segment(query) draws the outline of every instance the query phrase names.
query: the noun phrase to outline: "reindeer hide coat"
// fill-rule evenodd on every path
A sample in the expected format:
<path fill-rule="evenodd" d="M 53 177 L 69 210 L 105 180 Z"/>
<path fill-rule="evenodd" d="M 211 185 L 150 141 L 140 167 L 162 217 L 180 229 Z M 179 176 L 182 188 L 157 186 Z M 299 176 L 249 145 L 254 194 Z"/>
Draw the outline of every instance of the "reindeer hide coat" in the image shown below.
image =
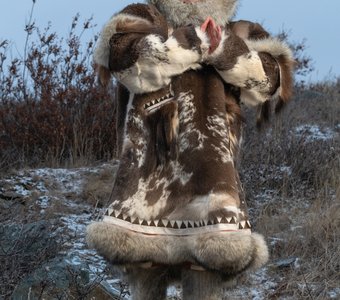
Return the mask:
<path fill-rule="evenodd" d="M 217 49 L 210 54 L 209 47 L 209 38 L 200 26 L 171 24 L 153 4 L 134 4 L 128 6 L 110 19 L 103 29 L 95 54 L 100 80 L 105 84 L 112 74 L 118 81 L 121 96 L 118 100 L 117 130 L 120 162 L 110 204 L 103 219 L 90 225 L 87 232 L 88 243 L 114 265 L 147 265 L 188 266 L 193 269 L 214 271 L 229 276 L 234 276 L 250 268 L 256 268 L 264 264 L 268 258 L 267 246 L 262 236 L 252 232 L 245 201 L 237 169 L 237 162 L 242 128 L 241 103 L 257 107 L 262 114 L 271 100 L 276 97 L 280 105 L 289 99 L 291 88 L 292 53 L 284 43 L 268 35 L 259 24 L 244 21 L 232 22 L 228 20 L 223 24 L 222 39 Z"/>

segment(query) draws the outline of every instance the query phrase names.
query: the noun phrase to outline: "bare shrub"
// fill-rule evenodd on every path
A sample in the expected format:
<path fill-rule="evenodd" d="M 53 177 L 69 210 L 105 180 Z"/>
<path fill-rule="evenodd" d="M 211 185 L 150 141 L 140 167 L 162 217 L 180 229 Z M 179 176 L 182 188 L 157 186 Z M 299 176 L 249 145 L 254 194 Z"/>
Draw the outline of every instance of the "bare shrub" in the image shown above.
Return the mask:
<path fill-rule="evenodd" d="M 291 42 L 289 37 L 291 32 L 283 30 L 277 36 L 279 39 L 288 43 L 293 52 L 296 63 L 295 70 L 296 75 L 298 75 L 302 77 L 304 77 L 311 73 L 314 69 L 313 60 L 306 52 L 307 48 L 307 40 L 305 39 L 295 42 Z M 305 84 L 303 80 L 298 84 L 304 86 Z"/>
<path fill-rule="evenodd" d="M 29 227 L 22 225 L 6 225 L 0 227 L 0 264 L 1 268 L 0 277 L 0 298 L 9 299 L 9 298 L 15 287 L 21 279 L 48 260 L 56 256 L 60 248 L 54 239 L 48 234 L 56 229 L 53 225 L 42 222 L 38 222 Z"/>
<path fill-rule="evenodd" d="M 31 23 L 26 26 L 29 36 L 35 40 L 27 44 L 27 51 L 25 59 L 19 59 L 7 60 L 8 45 L 7 41 L 0 42 L 0 167 L 4 168 L 9 166 L 20 167 L 27 165 L 33 166 L 40 165 L 52 165 L 84 163 L 112 158 L 115 150 L 114 112 L 115 108 L 111 96 L 97 85 L 94 69 L 91 62 L 91 56 L 97 37 L 86 43 L 86 47 L 82 47 L 83 43 L 81 39 L 83 32 L 92 27 L 91 20 L 86 20 L 82 25 L 80 34 L 78 33 L 80 25 L 79 15 L 73 19 L 70 32 L 66 40 L 58 37 L 49 26 L 42 31 Z"/>

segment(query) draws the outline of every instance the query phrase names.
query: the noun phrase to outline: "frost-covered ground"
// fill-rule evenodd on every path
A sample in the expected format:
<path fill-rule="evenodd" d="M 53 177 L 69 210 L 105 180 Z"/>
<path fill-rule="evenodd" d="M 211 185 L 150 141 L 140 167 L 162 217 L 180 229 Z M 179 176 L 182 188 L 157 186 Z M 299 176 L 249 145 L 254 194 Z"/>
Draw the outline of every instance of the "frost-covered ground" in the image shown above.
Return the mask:
<path fill-rule="evenodd" d="M 115 276 L 108 273 L 108 267 L 105 261 L 93 250 L 87 248 L 85 241 L 85 234 L 86 226 L 100 215 L 101 211 L 84 200 L 84 189 L 93 175 L 98 174 L 106 170 L 115 170 L 110 164 L 106 164 L 91 168 L 63 169 L 55 169 L 47 168 L 41 169 L 23 170 L 0 178 L 0 205 L 7 210 L 5 214 L 1 214 L 0 223 L 7 224 L 18 222 L 45 220 L 58 220 L 57 234 L 53 234 L 63 245 L 61 253 L 69 263 L 76 265 L 87 264 L 95 277 L 105 273 L 111 292 L 121 299 L 130 299 L 125 286 Z M 293 209 L 300 210 L 308 210 L 311 204 L 307 201 L 297 201 L 297 199 L 280 200 L 280 206 L 277 201 L 282 190 L 269 188 L 268 178 L 275 183 L 284 181 L 294 175 L 294 170 L 288 162 L 283 162 L 282 165 L 257 165 L 255 176 L 260 185 L 253 196 L 254 200 L 250 209 L 250 214 L 254 218 L 271 206 L 275 205 L 278 222 L 282 222 L 282 215 L 286 214 Z M 299 257 L 282 257 L 282 259 L 272 261 L 266 266 L 242 280 L 236 289 L 227 291 L 228 299 L 241 300 L 245 299 L 262 300 L 268 299 L 268 295 L 275 295 L 277 290 L 281 288 L 281 283 L 286 269 L 299 271 L 301 267 Z M 311 125 L 303 125 L 292 128 L 291 133 L 298 138 L 303 138 L 305 143 L 329 141 L 338 137 L 339 125 L 334 128 Z M 269 245 L 273 248 L 280 248 L 285 241 L 286 235 L 271 233 L 267 237 Z M 300 234 L 301 225 L 297 220 L 290 218 L 288 227 L 283 230 L 292 234 Z M 168 299 L 181 299 L 181 291 L 179 287 L 173 286 L 168 289 Z M 340 299 L 340 287 L 329 290 L 327 299 Z M 305 287 L 300 285 L 301 289 L 313 289 L 313 284 Z M 274 299 L 295 299 L 287 296 L 278 297 Z M 244 178 L 249 181 L 253 180 L 251 173 Z M 263 183 L 264 188 L 260 188 Z"/>
<path fill-rule="evenodd" d="M 298 126 L 294 129 L 294 133 L 299 137 L 305 137 L 306 142 L 319 141 L 317 140 L 325 141 L 329 140 L 334 139 L 337 134 L 335 130 L 340 128 L 340 124 L 336 124 L 338 125 L 333 129 L 328 127 L 322 128 L 321 127 L 317 125 L 313 125 L 309 124 L 310 125 L 302 125 Z"/>
<path fill-rule="evenodd" d="M 85 241 L 85 236 L 86 226 L 98 216 L 101 212 L 95 209 L 82 200 L 82 194 L 84 186 L 88 181 L 88 178 L 95 173 L 99 173 L 108 167 L 108 165 L 103 165 L 96 168 L 60 169 L 53 169 L 49 168 L 28 170 L 21 171 L 11 176 L 6 176 L 0 180 L 0 196 L 6 197 L 10 201 L 23 201 L 34 200 L 30 202 L 28 211 L 26 217 L 35 220 L 50 218 L 57 218 L 60 225 L 58 236 L 53 233 L 53 236 L 61 237 L 63 245 L 63 251 L 59 254 L 65 257 L 70 264 L 75 265 L 87 264 L 92 272 L 93 277 L 100 276 L 106 271 L 107 265 L 104 259 L 93 250 L 88 248 Z M 120 295 L 121 299 L 130 299 L 128 293 L 121 293 L 125 286 L 117 279 L 106 276 L 108 282 L 111 286 L 106 288 L 110 288 L 112 294 Z M 180 295 L 180 289 L 172 285 L 168 291 L 169 297 L 173 299 L 179 299 Z M 21 222 L 20 217 L 17 213 L 16 216 L 10 218 L 3 223 L 11 223 L 15 221 Z"/>
<path fill-rule="evenodd" d="M 63 240 L 63 250 L 60 254 L 66 257 L 67 261 L 74 265 L 79 265 L 86 263 L 93 273 L 93 276 L 98 276 L 106 271 L 107 265 L 103 258 L 97 254 L 94 250 L 88 249 L 85 242 L 85 233 L 86 227 L 100 212 L 82 201 L 82 193 L 84 185 L 87 181 L 89 176 L 102 171 L 107 166 L 103 166 L 96 168 L 62 169 L 38 169 L 21 171 L 14 175 L 6 177 L 1 180 L 1 185 L 0 194 L 5 194 L 10 195 L 15 199 L 35 199 L 30 204 L 30 209 L 29 213 L 31 218 L 36 220 L 48 218 L 58 218 L 60 224 L 59 233 Z M 271 278 L 266 267 L 251 275 L 246 282 L 233 291 L 229 291 L 228 294 L 233 299 L 266 299 L 266 294 L 270 291 L 274 291 L 277 284 Z M 118 279 L 108 277 L 107 283 L 111 284 L 112 293 L 121 294 L 122 285 Z M 181 291 L 179 287 L 172 286 L 168 290 L 169 299 L 180 299 Z M 128 293 L 120 299 L 129 299 Z M 6 222 L 12 222 L 12 219 Z"/>
<path fill-rule="evenodd" d="M 5 198 L 9 201 L 22 201 L 28 208 L 25 212 L 25 217 L 32 221 L 51 219 L 58 221 L 58 232 L 53 232 L 53 237 L 57 239 L 63 246 L 60 254 L 66 261 L 72 265 L 81 265 L 85 263 L 92 272 L 93 277 L 100 276 L 104 273 L 107 266 L 103 258 L 94 251 L 86 246 L 85 237 L 86 226 L 101 213 L 85 202 L 82 198 L 83 189 L 88 180 L 89 176 L 101 172 L 109 166 L 107 164 L 96 168 L 56 169 L 47 168 L 41 169 L 23 170 L 11 176 L 5 177 L 0 181 L 0 198 Z M 22 215 L 16 214 L 3 222 L 4 223 L 21 222 Z M 114 280 L 111 287 L 113 293 L 120 294 L 119 286 L 116 280 Z"/>

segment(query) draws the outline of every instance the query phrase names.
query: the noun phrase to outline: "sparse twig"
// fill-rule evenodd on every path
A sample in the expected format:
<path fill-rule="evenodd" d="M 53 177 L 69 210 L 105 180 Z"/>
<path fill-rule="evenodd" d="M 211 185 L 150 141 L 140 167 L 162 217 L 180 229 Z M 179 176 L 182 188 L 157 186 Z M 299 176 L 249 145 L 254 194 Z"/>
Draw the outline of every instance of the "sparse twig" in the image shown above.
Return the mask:
<path fill-rule="evenodd" d="M 25 101 L 27 101 L 27 83 L 26 74 L 27 66 L 26 68 L 27 56 L 29 39 L 32 34 L 35 27 L 35 23 L 33 21 L 33 16 L 36 0 L 32 0 L 32 4 L 31 9 L 29 16 L 29 19 L 25 26 L 26 37 L 24 47 L 24 52 L 23 61 L 24 59 L 23 68 L 22 78 L 23 86 L 23 96 Z"/>
<path fill-rule="evenodd" d="M 308 284 L 304 273 L 302 273 L 302 275 L 307 291 L 309 295 L 310 299 L 314 300 L 315 299 L 312 294 L 309 284 Z"/>

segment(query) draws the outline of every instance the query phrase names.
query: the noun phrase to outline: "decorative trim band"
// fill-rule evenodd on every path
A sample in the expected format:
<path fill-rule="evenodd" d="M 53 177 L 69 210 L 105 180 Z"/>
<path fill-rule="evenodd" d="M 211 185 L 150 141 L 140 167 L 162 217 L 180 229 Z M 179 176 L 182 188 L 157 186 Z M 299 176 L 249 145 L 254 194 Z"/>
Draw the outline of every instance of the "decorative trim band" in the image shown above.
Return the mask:
<path fill-rule="evenodd" d="M 144 109 L 147 114 L 150 114 L 154 112 L 168 103 L 173 101 L 175 100 L 174 95 L 174 93 L 170 84 L 169 90 L 167 94 L 161 97 L 157 98 L 154 99 L 145 104 L 144 105 Z"/>
<path fill-rule="evenodd" d="M 112 212 L 109 216 L 104 216 L 103 222 L 109 223 L 123 228 L 132 231 L 147 235 L 179 236 L 190 236 L 215 232 L 233 233 L 242 231 L 242 233 L 251 234 L 251 226 L 249 220 L 237 222 L 235 217 L 229 218 L 222 218 L 218 217 L 213 220 L 187 221 L 166 220 L 166 219 L 148 221 L 130 217 L 117 212 Z"/>

